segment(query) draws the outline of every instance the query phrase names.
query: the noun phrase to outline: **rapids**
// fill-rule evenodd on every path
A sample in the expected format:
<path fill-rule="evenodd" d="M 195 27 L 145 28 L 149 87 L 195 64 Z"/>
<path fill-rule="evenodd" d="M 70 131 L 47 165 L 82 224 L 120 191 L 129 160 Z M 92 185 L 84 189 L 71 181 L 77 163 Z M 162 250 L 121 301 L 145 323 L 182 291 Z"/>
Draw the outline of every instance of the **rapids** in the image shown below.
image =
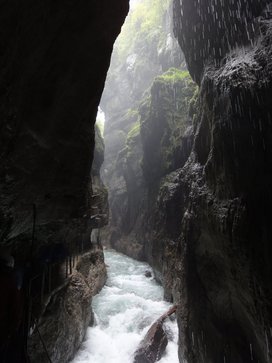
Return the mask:
<path fill-rule="evenodd" d="M 140 342 L 153 322 L 169 309 L 170 304 L 163 300 L 163 288 L 156 282 L 154 278 L 148 278 L 144 275 L 147 270 L 151 271 L 151 267 L 145 263 L 137 261 L 114 251 L 105 251 L 105 261 L 108 267 L 108 278 L 105 286 L 99 294 L 93 298 L 92 304 L 95 317 L 95 326 L 89 328 L 86 335 L 85 340 L 72 363 L 133 363 L 133 355 Z M 178 330 L 176 321 L 171 321 L 168 319 L 165 325 L 168 335 L 169 342 L 165 354 L 160 361 L 160 363 L 178 363 L 178 348 L 177 344 L 178 336 Z"/>

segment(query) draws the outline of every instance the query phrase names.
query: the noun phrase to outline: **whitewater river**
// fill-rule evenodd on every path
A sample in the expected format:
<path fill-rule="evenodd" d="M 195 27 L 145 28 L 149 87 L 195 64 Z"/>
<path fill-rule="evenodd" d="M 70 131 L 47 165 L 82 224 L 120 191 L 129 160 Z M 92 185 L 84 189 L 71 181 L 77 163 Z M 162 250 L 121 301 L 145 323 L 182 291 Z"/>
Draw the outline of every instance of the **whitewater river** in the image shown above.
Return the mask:
<path fill-rule="evenodd" d="M 170 304 L 163 300 L 163 291 L 162 287 L 158 285 L 154 279 L 145 277 L 145 272 L 152 269 L 145 263 L 139 262 L 113 251 L 105 251 L 105 258 L 108 267 L 108 279 L 106 285 L 102 290 L 93 300 L 93 307 L 96 323 L 94 327 L 89 328 L 84 342 L 73 363 L 133 363 L 133 355 L 139 343 L 153 322 L 169 309 Z M 160 363 L 178 363 L 177 345 L 178 331 L 176 321 L 170 321 L 169 318 L 165 325 L 170 338 L 165 354 L 160 361 Z"/>

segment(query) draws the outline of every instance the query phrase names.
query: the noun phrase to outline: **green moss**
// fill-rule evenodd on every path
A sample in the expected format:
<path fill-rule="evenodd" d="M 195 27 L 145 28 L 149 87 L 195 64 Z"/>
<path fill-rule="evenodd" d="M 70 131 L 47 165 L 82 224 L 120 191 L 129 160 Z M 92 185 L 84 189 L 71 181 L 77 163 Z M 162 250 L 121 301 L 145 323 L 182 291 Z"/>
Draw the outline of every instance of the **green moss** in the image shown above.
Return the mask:
<path fill-rule="evenodd" d="M 186 129 L 192 122 L 192 116 L 189 111 L 194 115 L 194 104 L 196 96 L 196 91 L 197 87 L 190 77 L 189 72 L 171 67 L 167 72 L 155 78 L 150 91 L 151 98 L 145 100 L 141 105 L 140 113 L 141 115 L 141 131 L 144 149 L 143 169 L 145 176 L 148 180 L 153 181 L 177 168 L 182 166 L 183 159 L 181 154 L 182 150 L 182 142 Z"/>
<path fill-rule="evenodd" d="M 181 70 L 176 68 L 170 68 L 168 71 L 161 75 L 157 77 L 156 77 L 155 81 L 171 82 L 172 83 L 184 80 L 187 78 L 190 82 L 191 78 L 190 75 L 188 71 Z"/>
<path fill-rule="evenodd" d="M 127 137 L 127 145 L 130 141 L 130 140 L 134 138 L 139 135 L 140 131 L 140 122 L 138 121 L 136 122 L 135 122 L 128 134 Z"/>
<path fill-rule="evenodd" d="M 96 123 L 95 128 L 95 151 L 99 154 L 104 154 L 104 145 L 103 138 L 101 132 L 101 131 L 98 125 Z"/>
<path fill-rule="evenodd" d="M 138 111 L 134 109 L 128 109 L 127 113 L 125 114 L 125 118 L 127 119 L 131 119 L 131 120 L 135 118 L 138 118 Z"/>
<path fill-rule="evenodd" d="M 129 14 L 126 21 L 122 32 L 117 41 L 116 46 L 118 53 L 119 60 L 125 58 L 130 53 L 134 53 L 136 49 L 142 49 L 144 46 L 148 50 L 156 37 L 156 44 L 160 43 L 160 38 L 166 38 L 167 34 L 162 34 L 161 26 L 164 16 L 170 5 L 170 0 L 147 0 L 143 2 L 139 2 Z"/>
<path fill-rule="evenodd" d="M 104 121 L 100 119 L 97 119 L 96 121 L 96 125 L 98 128 L 100 132 L 101 137 L 104 137 Z"/>

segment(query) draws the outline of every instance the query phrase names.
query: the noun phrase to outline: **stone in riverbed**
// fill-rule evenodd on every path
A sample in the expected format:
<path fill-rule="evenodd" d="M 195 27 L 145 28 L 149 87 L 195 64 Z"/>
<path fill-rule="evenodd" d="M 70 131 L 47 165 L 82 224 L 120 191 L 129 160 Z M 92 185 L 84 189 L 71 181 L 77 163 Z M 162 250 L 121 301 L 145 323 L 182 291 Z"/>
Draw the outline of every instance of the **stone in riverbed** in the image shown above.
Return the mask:
<path fill-rule="evenodd" d="M 134 363 L 153 363 L 160 360 L 166 348 L 168 341 L 165 331 L 163 327 L 163 320 L 159 319 L 153 324 L 140 344 L 134 356 Z"/>
<path fill-rule="evenodd" d="M 152 277 L 152 272 L 148 270 L 146 270 L 145 273 L 145 277 L 150 278 Z"/>

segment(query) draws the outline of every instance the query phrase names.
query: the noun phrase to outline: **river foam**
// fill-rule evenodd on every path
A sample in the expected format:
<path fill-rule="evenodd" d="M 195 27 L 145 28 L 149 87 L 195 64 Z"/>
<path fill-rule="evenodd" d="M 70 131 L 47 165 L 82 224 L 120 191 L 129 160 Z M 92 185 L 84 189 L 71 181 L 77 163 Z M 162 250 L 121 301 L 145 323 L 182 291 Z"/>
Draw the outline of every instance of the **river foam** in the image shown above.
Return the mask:
<path fill-rule="evenodd" d="M 152 270 L 148 264 L 136 261 L 128 257 L 113 251 L 105 251 L 105 261 L 108 267 L 108 278 L 105 286 L 102 290 L 93 300 L 93 308 L 96 322 L 95 326 L 88 329 L 85 339 L 78 353 L 72 363 L 133 363 L 133 355 L 139 343 L 146 333 L 153 322 L 169 309 L 170 304 L 163 300 L 163 289 L 154 279 L 145 277 L 146 270 Z M 169 318 L 165 325 L 170 339 L 165 354 L 160 361 L 160 363 L 179 363 L 177 350 L 178 330 L 176 321 L 170 321 Z"/>

